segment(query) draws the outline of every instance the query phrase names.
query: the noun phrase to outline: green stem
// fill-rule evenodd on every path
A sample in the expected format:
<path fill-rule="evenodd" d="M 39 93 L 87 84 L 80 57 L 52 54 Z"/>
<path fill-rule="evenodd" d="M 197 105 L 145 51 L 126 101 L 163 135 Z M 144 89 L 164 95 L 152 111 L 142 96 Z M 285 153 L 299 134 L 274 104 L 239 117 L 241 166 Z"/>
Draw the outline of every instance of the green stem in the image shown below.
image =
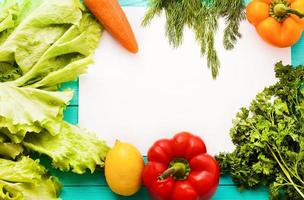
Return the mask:
<path fill-rule="evenodd" d="M 304 200 L 304 194 L 302 192 L 293 181 L 288 171 L 284 166 L 279 160 L 278 158 L 271 148 L 270 145 L 267 144 L 267 145 L 271 152 L 273 156 L 279 165 L 281 169 L 289 181 L 295 189 Z"/>
<path fill-rule="evenodd" d="M 174 175 L 181 176 L 185 176 L 186 172 L 186 167 L 184 163 L 182 163 L 176 162 L 178 163 L 174 163 L 173 166 L 169 168 L 158 177 L 159 180 L 164 180 L 171 176 L 176 176 Z"/>
<path fill-rule="evenodd" d="M 280 159 L 281 159 L 281 161 L 285 167 L 292 175 L 298 179 L 299 182 L 300 180 L 301 184 L 303 184 L 304 186 L 304 181 L 298 176 L 297 176 L 296 172 L 292 171 L 287 165 L 282 156 L 278 148 L 276 146 L 274 147 L 278 154 Z M 296 164 L 295 166 L 297 166 Z"/>
<path fill-rule="evenodd" d="M 292 14 L 296 15 L 301 18 L 303 18 L 304 17 L 304 13 L 300 12 L 300 11 L 289 8 L 289 7 L 282 3 L 278 3 L 280 4 L 276 4 L 273 9 L 274 13 L 277 17 L 283 17 L 288 14 Z"/>
<path fill-rule="evenodd" d="M 186 159 L 182 158 L 175 158 L 174 160 L 170 162 L 168 169 L 159 176 L 158 179 L 161 181 L 166 179 L 167 178 L 172 176 L 175 180 L 186 180 L 189 175 L 191 170 L 190 167 L 189 163 Z"/>
<path fill-rule="evenodd" d="M 283 184 L 278 184 L 278 186 L 294 186 L 290 183 L 285 183 Z M 294 184 L 298 187 L 304 189 L 304 186 L 301 186 L 297 184 Z"/>
<path fill-rule="evenodd" d="M 291 9 L 290 8 L 287 12 L 290 14 L 292 14 L 296 15 L 301 18 L 303 18 L 304 17 L 304 13 L 301 12 L 297 10 Z"/>
<path fill-rule="evenodd" d="M 295 173 L 299 178 L 300 176 L 298 173 L 298 168 L 300 160 L 297 160 L 295 164 Z M 304 185 L 304 181 L 300 178 L 303 185 Z"/>

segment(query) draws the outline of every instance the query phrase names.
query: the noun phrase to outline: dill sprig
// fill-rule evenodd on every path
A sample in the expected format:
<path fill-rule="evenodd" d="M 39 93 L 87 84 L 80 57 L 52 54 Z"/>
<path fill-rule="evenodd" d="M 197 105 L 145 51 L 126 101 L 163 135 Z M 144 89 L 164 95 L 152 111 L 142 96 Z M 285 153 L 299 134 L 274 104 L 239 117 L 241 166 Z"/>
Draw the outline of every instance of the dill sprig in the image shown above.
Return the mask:
<path fill-rule="evenodd" d="M 223 45 L 225 49 L 229 50 L 233 48 L 241 35 L 239 31 L 240 22 L 245 18 L 245 3 L 241 0 L 150 0 L 149 8 L 142 22 L 142 26 L 147 26 L 155 16 L 160 16 L 164 10 L 166 18 L 166 35 L 168 38 L 170 46 L 171 45 L 175 48 L 179 47 L 183 41 L 183 32 L 185 25 L 194 31 L 196 39 L 200 46 L 202 56 L 207 55 L 207 65 L 211 70 L 213 78 L 216 78 L 218 74 L 220 66 L 220 62 L 215 47 L 215 34 L 218 28 L 218 22 L 219 18 L 225 18 L 226 27 L 224 31 Z"/>

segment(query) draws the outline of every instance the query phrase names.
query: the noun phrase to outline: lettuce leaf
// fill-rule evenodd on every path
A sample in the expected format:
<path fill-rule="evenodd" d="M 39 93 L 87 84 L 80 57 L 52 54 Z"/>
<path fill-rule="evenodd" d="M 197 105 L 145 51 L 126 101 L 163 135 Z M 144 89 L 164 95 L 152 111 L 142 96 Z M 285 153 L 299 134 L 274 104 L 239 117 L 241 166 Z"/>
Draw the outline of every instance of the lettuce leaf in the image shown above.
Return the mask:
<path fill-rule="evenodd" d="M 103 167 L 106 154 L 110 148 L 93 134 L 85 130 L 67 123 L 63 121 L 63 112 L 74 94 L 70 91 L 56 91 L 61 83 L 76 79 L 81 74 L 85 73 L 89 64 L 93 62 L 92 55 L 97 46 L 101 36 L 102 28 L 79 0 L 4 0 L 0 7 L 0 170 L 0 199 L 9 200 L 57 200 L 58 192 L 60 188 L 57 179 L 48 175 L 45 168 L 35 161 L 26 156 L 31 151 L 50 156 L 53 166 L 64 171 L 72 171 L 79 174 L 84 173 L 88 168 L 92 173 L 97 166 Z"/>
<path fill-rule="evenodd" d="M 45 91 L 32 88 L 21 87 L 12 86 L 6 83 L 0 83 L 0 131 L 8 137 L 15 143 L 20 143 L 28 132 L 40 133 L 43 129 L 47 130 L 50 134 L 55 135 L 61 133 L 61 126 L 63 118 L 63 110 L 70 100 L 71 100 L 73 93 L 72 91 L 58 92 Z"/>
<path fill-rule="evenodd" d="M 9 200 L 57 200 L 58 193 L 60 188 L 60 186 L 57 179 L 48 175 L 47 176 L 47 171 L 43 166 L 39 164 L 39 160 L 35 161 L 28 157 L 23 156 L 19 161 L 13 161 L 4 159 L 0 159 L 0 199 Z"/>
<path fill-rule="evenodd" d="M 68 91 L 61 92 L 47 91 L 57 89 L 61 83 L 76 79 L 79 75 L 86 72 L 88 65 L 93 62 L 92 55 L 98 44 L 102 29 L 100 25 L 78 0 L 53 0 L 47 1 L 39 0 L 35 1 L 23 0 L 18 7 L 19 13 L 16 22 L 17 26 L 4 43 L 0 47 L 0 62 L 7 63 L 15 63 L 22 71 L 22 76 L 13 81 L 0 83 L 0 133 L 10 139 L 14 143 L 21 143 L 28 149 L 48 155 L 53 161 L 54 166 L 65 171 L 71 170 L 77 173 L 83 173 L 88 169 L 93 172 L 96 166 L 103 166 L 105 157 L 108 149 L 104 142 L 99 140 L 92 134 L 75 126 L 63 122 L 63 111 L 68 104 L 72 97 L 72 92 Z"/>
<path fill-rule="evenodd" d="M 5 0 L 1 2 L 0 3 L 0 32 L 2 32 L 8 29 L 15 27 L 15 20 L 18 13 L 17 11 L 18 9 L 18 5 L 16 0 Z"/>
<path fill-rule="evenodd" d="M 40 1 L 34 5 L 37 7 L 32 7 L 32 11 L 28 15 L 24 17 L 20 23 L 3 43 L 0 47 L 0 62 L 16 62 L 23 72 L 24 73 L 28 72 L 41 57 L 49 47 L 59 39 L 67 30 L 72 24 L 79 24 L 82 17 L 82 13 L 78 5 L 72 0 L 53 0 L 49 1 Z"/>
<path fill-rule="evenodd" d="M 23 148 L 22 145 L 19 144 L 7 143 L 0 142 L 0 156 L 2 156 L 6 158 L 9 158 L 14 159 L 23 152 Z"/>
<path fill-rule="evenodd" d="M 60 189 L 60 186 L 57 178 L 53 177 L 45 177 L 41 179 L 39 183 L 35 184 L 29 183 L 13 183 L 5 181 L 0 180 L 0 199 L 3 200 L 59 200 L 61 199 L 57 197 Z"/>
<path fill-rule="evenodd" d="M 93 52 L 97 47 L 100 38 L 101 32 L 101 27 L 90 14 L 84 13 L 78 25 L 72 25 L 55 43 L 50 46 L 40 58 L 36 64 L 32 67 L 30 71 L 20 78 L 14 82 L 19 86 L 26 85 L 33 87 L 50 86 L 52 83 L 45 84 L 37 83 L 37 82 L 41 81 L 48 76 L 52 76 L 52 81 L 58 75 L 58 71 L 60 71 L 60 74 L 54 84 L 58 84 L 64 82 L 76 79 L 78 75 L 82 74 L 86 72 L 87 66 L 93 62 L 91 56 Z M 67 73 L 68 70 L 71 70 L 71 74 Z M 65 76 L 68 76 L 62 80 L 61 78 Z M 66 68 L 73 68 L 71 69 L 64 69 Z M 82 70 L 77 69 L 78 67 Z M 34 81 L 36 84 L 33 84 Z M 55 74 L 51 73 L 55 72 Z M 73 66 L 70 65 L 77 65 Z"/>
<path fill-rule="evenodd" d="M 46 172 L 46 169 L 42 166 L 40 165 L 38 160 L 36 161 L 35 161 L 28 157 L 23 156 L 20 160 L 16 161 L 9 160 L 3 159 L 0 158 L 0 180 L 11 182 L 36 183 L 39 182 L 42 177 Z M 9 169 L 10 170 L 5 170 L 5 169 Z M 13 171 L 14 173 L 11 172 Z"/>
<path fill-rule="evenodd" d="M 86 172 L 86 169 L 89 169 L 93 173 L 97 165 L 103 168 L 105 158 L 109 148 L 104 142 L 97 139 L 95 135 L 85 130 L 73 125 L 63 122 L 63 131 L 59 134 L 55 136 L 52 135 L 47 132 L 42 132 L 39 134 L 28 134 L 24 140 L 23 144 L 27 149 L 44 154 L 48 156 L 52 159 L 52 163 L 55 168 L 58 168 L 63 171 L 69 171 L 71 170 L 75 173 L 82 174 Z"/>
<path fill-rule="evenodd" d="M 29 86 L 29 87 L 34 88 L 40 88 L 45 90 L 47 88 L 55 88 L 57 91 L 59 83 L 75 80 L 78 76 L 80 74 L 86 73 L 88 65 L 92 63 L 93 61 L 90 55 L 89 57 L 88 57 L 75 61 L 69 64 L 65 67 L 56 71 L 49 73 L 46 77 L 39 81 Z"/>
<path fill-rule="evenodd" d="M 0 61 L 0 82 L 3 82 L 12 81 L 20 77 L 21 77 L 22 73 L 20 69 L 18 67 L 11 65 L 13 64 L 7 63 L 1 63 Z"/>
<path fill-rule="evenodd" d="M 57 88 L 60 83 L 76 79 L 78 75 L 85 73 L 88 65 L 93 62 L 91 56 L 96 48 L 101 35 L 102 29 L 100 25 L 78 0 L 37 0 L 33 1 L 29 0 L 21 0 L 19 5 L 16 0 L 10 1 L 8 0 L 3 2 L 2 9 L 0 8 L 3 12 L 0 16 L 0 31 L 1 29 L 1 19 L 10 16 L 12 19 L 10 27 L 3 26 L 3 30 L 11 28 L 12 30 L 5 34 L 8 35 L 0 45 L 0 82 L 5 82 L 15 80 L 14 85 L 19 86 L 31 86 L 37 88 L 48 88 L 52 87 Z M 72 73 L 67 73 L 70 69 Z M 46 76 L 48 80 L 43 80 Z"/>

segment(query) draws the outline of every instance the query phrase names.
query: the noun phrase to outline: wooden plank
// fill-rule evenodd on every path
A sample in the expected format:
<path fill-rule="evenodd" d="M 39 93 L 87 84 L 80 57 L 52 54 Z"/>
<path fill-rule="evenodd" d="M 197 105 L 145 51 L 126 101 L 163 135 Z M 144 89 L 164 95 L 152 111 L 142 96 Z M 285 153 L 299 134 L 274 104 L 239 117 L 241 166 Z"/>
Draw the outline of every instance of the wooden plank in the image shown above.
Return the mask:
<path fill-rule="evenodd" d="M 111 190 L 107 187 L 95 187 L 90 186 L 88 187 L 64 187 L 61 193 L 61 198 L 64 200 L 85 200 L 83 199 L 93 200 L 97 199 L 102 200 L 147 200 L 150 198 L 149 197 L 145 188 L 143 188 L 135 195 L 131 197 L 123 197 L 116 195 L 110 191 Z"/>
<path fill-rule="evenodd" d="M 136 7 L 134 6 L 139 7 L 146 7 L 148 5 L 149 1 L 150 0 L 119 0 L 121 6 L 126 7 L 131 6 Z"/>
<path fill-rule="evenodd" d="M 302 64 L 304 64 L 304 55 L 303 57 L 302 52 L 304 52 L 304 34 L 301 39 L 297 44 L 293 46 L 291 52 L 292 50 L 292 64 L 295 66 Z"/>
<path fill-rule="evenodd" d="M 76 124 L 75 125 L 78 123 L 78 106 L 68 106 L 66 110 L 64 112 L 64 120 L 72 124 Z"/>
<path fill-rule="evenodd" d="M 268 189 L 263 187 L 256 190 L 248 190 L 240 191 L 234 186 L 221 186 L 223 187 L 219 187 L 215 195 L 212 199 L 213 200 L 267 200 L 269 195 L 268 193 Z"/>
<path fill-rule="evenodd" d="M 65 200 L 80 200 L 87 199 L 94 200 L 92 199 L 109 200 L 148 200 L 149 196 L 146 189 L 142 188 L 136 195 L 129 197 L 124 197 L 116 195 L 110 191 L 109 187 L 87 186 L 83 187 L 64 187 L 61 194 L 61 198 Z M 236 187 L 232 186 L 222 186 L 218 188 L 218 189 L 215 195 L 212 199 L 213 200 L 268 200 L 268 192 L 266 188 L 260 188 L 257 190 L 252 191 L 246 190 L 240 192 Z"/>
<path fill-rule="evenodd" d="M 74 186 L 74 187 L 81 186 L 107 186 L 104 176 L 103 170 L 100 169 L 96 170 L 96 172 L 92 174 L 90 173 L 86 173 L 82 175 L 74 174 L 76 173 L 66 172 L 62 172 L 58 170 L 50 168 L 49 169 L 51 170 L 49 170 L 52 175 L 58 177 L 60 182 L 65 186 L 69 187 Z M 46 165 L 49 166 L 51 165 Z"/>
<path fill-rule="evenodd" d="M 92 174 L 90 173 L 86 173 L 82 175 L 75 174 L 70 172 L 62 172 L 58 170 L 49 167 L 49 169 L 52 175 L 58 177 L 61 183 L 65 186 L 92 186 L 107 186 L 104 175 L 103 170 L 101 169 L 96 170 L 96 172 Z M 226 176 L 225 177 L 221 177 L 220 181 L 220 185 L 223 186 L 232 186 L 236 185 L 232 181 L 230 177 Z M 50 166 L 50 164 L 46 164 L 46 166 Z"/>

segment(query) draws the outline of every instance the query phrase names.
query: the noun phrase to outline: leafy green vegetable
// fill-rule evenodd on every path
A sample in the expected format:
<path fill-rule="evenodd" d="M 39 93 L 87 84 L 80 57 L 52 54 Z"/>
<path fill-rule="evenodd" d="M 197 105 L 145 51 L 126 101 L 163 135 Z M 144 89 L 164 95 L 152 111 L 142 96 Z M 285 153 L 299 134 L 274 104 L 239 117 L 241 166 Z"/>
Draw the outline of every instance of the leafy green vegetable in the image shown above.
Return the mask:
<path fill-rule="evenodd" d="M 0 63 L 0 82 L 3 82 L 12 81 L 20 77 L 22 74 L 21 70 L 19 68 L 12 65 L 8 63 Z"/>
<path fill-rule="evenodd" d="M 53 92 L 24 87 L 20 87 L 12 86 L 7 83 L 0 83 L 0 129 L 4 135 L 5 134 L 15 143 L 20 143 L 28 132 L 40 133 L 44 128 L 53 135 L 59 134 L 61 131 L 61 121 L 63 117 L 63 110 L 64 108 L 72 98 L 73 93 L 72 91 L 60 92 Z"/>
<path fill-rule="evenodd" d="M 46 91 L 50 89 L 56 89 L 63 82 L 73 80 L 86 71 L 87 67 L 92 61 L 92 54 L 98 43 L 100 37 L 101 27 L 77 0 L 66 0 L 38 1 L 34 4 L 27 0 L 24 0 L 18 8 L 24 11 L 20 18 L 19 24 L 7 39 L 0 47 L 0 60 L 9 63 L 15 63 L 22 71 L 22 76 L 13 81 L 0 83 L 0 134 L 10 139 L 7 143 L 21 143 L 28 149 L 48 155 L 53 159 L 54 166 L 66 171 L 71 170 L 77 173 L 84 173 L 88 167 L 92 173 L 97 165 L 102 166 L 108 149 L 104 142 L 100 141 L 93 135 L 84 130 L 63 122 L 63 111 L 71 99 L 73 94 L 71 91 Z M 17 153 L 4 155 L 10 157 L 17 156 Z M 33 12 L 25 11 L 25 8 L 29 9 Z"/>
<path fill-rule="evenodd" d="M 40 182 L 35 184 L 27 183 L 17 183 L 4 181 L 0 180 L 0 198 L 4 200 L 61 200 L 57 197 L 59 192 L 60 188 L 57 178 L 53 177 L 44 177 L 44 178 L 40 180 Z"/>
<path fill-rule="evenodd" d="M 228 50 L 233 48 L 237 40 L 241 35 L 239 32 L 239 23 L 246 17 L 244 12 L 245 4 L 242 0 L 212 0 L 214 1 L 204 0 L 150 0 L 150 6 L 142 23 L 145 26 L 149 24 L 156 15 L 160 15 L 164 10 L 167 19 L 166 30 L 166 34 L 169 40 L 169 43 L 175 48 L 181 45 L 183 40 L 183 32 L 185 27 L 188 27 L 194 31 L 196 39 L 200 46 L 202 55 L 207 54 L 208 66 L 211 69 L 213 78 L 217 77 L 220 66 L 220 62 L 214 45 L 215 41 L 214 37 L 218 27 L 218 22 L 219 18 L 225 18 L 226 23 L 226 27 L 224 31 L 224 36 L 223 45 Z"/>
<path fill-rule="evenodd" d="M 36 162 L 30 158 L 23 156 L 19 161 L 15 161 L 0 159 L 0 169 L 1 167 L 0 176 L 0 199 L 9 200 L 58 200 L 57 196 L 60 188 L 60 186 L 56 178 L 50 177 L 47 173 L 46 169 L 40 165 L 38 159 Z"/>
<path fill-rule="evenodd" d="M 63 68 L 60 69 L 56 71 L 51 72 L 47 75 L 41 80 L 30 85 L 31 88 L 41 88 L 39 89 L 53 88 L 58 89 L 58 85 L 60 85 L 60 83 L 67 82 L 73 80 L 75 80 L 79 74 L 84 74 L 87 70 L 88 65 L 92 63 L 92 59 L 90 55 L 88 57 L 72 62 Z M 19 81 L 19 80 L 20 79 L 16 80 Z"/>
<path fill-rule="evenodd" d="M 53 72 L 68 66 L 74 62 L 79 66 L 82 62 L 78 60 L 83 60 L 82 70 L 76 71 L 83 73 L 86 71 L 87 64 L 92 62 L 90 56 L 96 48 L 101 34 L 101 27 L 89 13 L 85 10 L 83 6 L 79 1 L 71 0 L 57 0 L 45 1 L 41 0 L 37 1 L 23 0 L 18 6 L 13 3 L 15 9 L 19 11 L 14 24 L 16 25 L 9 35 L 0 46 L 0 71 L 3 64 L 16 63 L 17 72 L 23 72 L 23 76 L 14 83 L 18 86 L 29 85 L 41 80 L 46 76 Z M 0 78 L 2 82 L 19 78 L 8 73 L 9 78 Z M 73 80 L 77 78 L 78 73 L 72 73 L 65 81 Z M 9 1 L 5 1 L 7 7 L 11 7 Z"/>
<path fill-rule="evenodd" d="M 22 20 L 18 26 L 3 43 L 0 47 L 0 62 L 16 62 L 20 68 L 24 73 L 28 72 L 50 46 L 60 38 L 64 34 L 67 29 L 68 24 L 78 24 L 82 16 L 81 9 L 71 0 L 59 1 L 61 0 L 54 0 L 50 1 L 44 1 L 39 5 L 27 16 Z M 55 10 L 57 14 L 53 14 Z"/>
<path fill-rule="evenodd" d="M 82 18 L 77 25 L 73 25 L 68 29 L 66 29 L 64 34 L 53 44 L 48 48 L 33 67 L 19 79 L 14 82 L 19 86 L 26 85 L 30 85 L 34 82 L 41 81 L 32 87 L 52 86 L 62 82 L 63 81 L 68 81 L 76 79 L 79 74 L 86 72 L 87 66 L 93 62 L 92 58 L 90 57 L 97 46 L 100 36 L 101 29 L 99 24 L 92 18 L 92 16 L 86 13 Z M 55 76 L 58 80 L 53 80 Z M 51 78 L 51 83 L 44 83 L 50 81 Z M 48 81 L 43 80 L 46 77 Z M 66 72 L 70 70 L 70 74 Z M 23 55 L 25 58 L 27 55 Z M 64 80 L 60 79 L 64 77 Z"/>
<path fill-rule="evenodd" d="M 0 157 L 0 166 L 2 170 L 0 172 L 0 179 L 5 181 L 12 182 L 17 182 L 32 183 L 39 182 L 42 176 L 42 175 L 46 173 L 46 170 L 41 165 L 40 166 L 38 161 L 35 161 L 30 158 L 26 157 L 21 157 L 23 158 L 15 162 L 10 160 L 2 159 Z M 5 170 L 5 169 L 9 169 L 10 170 Z M 11 172 L 14 171 L 14 173 Z"/>
<path fill-rule="evenodd" d="M 71 170 L 76 173 L 81 174 L 85 173 L 87 168 L 94 172 L 96 165 L 103 167 L 105 158 L 107 153 L 109 149 L 105 144 L 105 143 L 97 139 L 95 135 L 77 127 L 67 123 L 63 123 L 63 129 L 60 134 L 54 136 L 46 132 L 43 132 L 39 134 L 28 134 L 23 143 L 26 148 L 40 153 L 45 154 L 52 158 L 53 166 L 61 170 L 65 171 L 69 171 Z"/>
<path fill-rule="evenodd" d="M 23 152 L 23 148 L 22 145 L 19 144 L 7 143 L 0 142 L 0 156 L 6 157 L 9 158 L 14 159 Z"/>
<path fill-rule="evenodd" d="M 15 27 L 16 23 L 17 14 L 17 1 L 15 0 L 5 0 L 0 3 L 0 44 L 8 37 L 11 32 L 11 30 Z"/>
<path fill-rule="evenodd" d="M 102 28 L 87 10 L 79 0 L 4 0 L 0 5 L 0 169 L 0 199 L 9 200 L 57 200 L 60 188 L 57 179 L 50 176 L 42 165 L 27 156 L 33 151 L 49 156 L 52 160 L 53 166 L 62 170 L 83 174 L 88 168 L 92 173 L 97 166 L 103 167 L 105 158 L 108 148 L 104 142 L 99 140 L 91 133 L 63 121 L 63 112 L 73 95 L 73 91 L 57 91 L 61 83 L 76 79 L 81 74 L 85 73 L 89 64 L 93 62 L 92 55 L 98 44 L 101 34 Z"/>
<path fill-rule="evenodd" d="M 303 86 L 304 78 L 304 66 L 299 66 L 293 69 L 290 65 L 284 66 L 281 62 L 275 65 L 276 76 L 279 80 L 275 85 L 265 88 L 263 92 L 259 93 L 252 102 L 250 108 L 242 108 L 234 121 L 234 125 L 230 132 L 233 143 L 236 145 L 236 149 L 231 153 L 223 153 L 217 156 L 223 174 L 227 173 L 232 175 L 233 179 L 243 187 L 256 187 L 260 185 L 266 185 L 270 187 L 270 199 L 283 199 L 283 198 L 295 200 L 300 199 L 304 199 L 304 102 L 304 90 Z M 283 195 L 281 191 L 284 191 Z"/>

